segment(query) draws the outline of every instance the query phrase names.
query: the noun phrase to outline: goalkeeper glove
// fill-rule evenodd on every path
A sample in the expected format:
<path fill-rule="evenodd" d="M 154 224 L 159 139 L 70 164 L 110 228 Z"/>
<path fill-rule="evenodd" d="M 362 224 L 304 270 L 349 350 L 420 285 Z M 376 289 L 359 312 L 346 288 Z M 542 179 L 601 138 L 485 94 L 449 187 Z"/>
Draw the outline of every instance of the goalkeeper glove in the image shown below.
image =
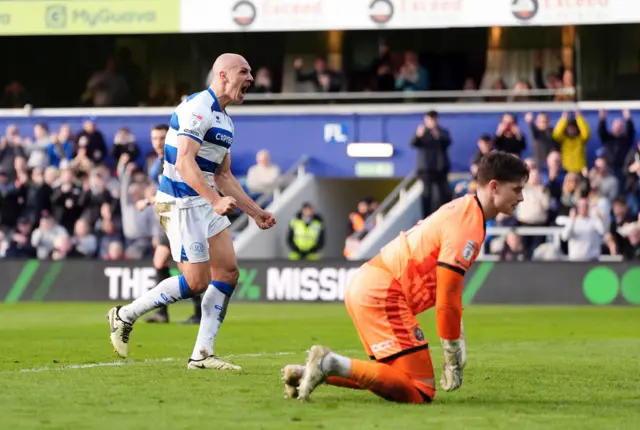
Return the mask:
<path fill-rule="evenodd" d="M 466 342 L 464 334 L 464 328 L 461 322 L 461 337 L 457 340 L 449 340 L 441 339 L 444 351 L 445 361 L 443 365 L 443 369 L 440 381 L 441 388 L 448 392 L 456 390 L 462 386 L 463 380 L 463 370 L 466 365 Z"/>

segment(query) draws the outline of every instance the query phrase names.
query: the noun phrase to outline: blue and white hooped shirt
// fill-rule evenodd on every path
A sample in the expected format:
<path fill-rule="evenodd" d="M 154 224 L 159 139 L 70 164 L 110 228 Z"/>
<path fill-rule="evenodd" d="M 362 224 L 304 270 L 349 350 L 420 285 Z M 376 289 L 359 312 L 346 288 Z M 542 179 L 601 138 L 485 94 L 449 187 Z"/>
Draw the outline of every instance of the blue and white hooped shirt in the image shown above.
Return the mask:
<path fill-rule="evenodd" d="M 175 167 L 178 151 L 178 136 L 187 136 L 201 144 L 200 149 L 196 157 L 196 161 L 208 183 L 213 187 L 213 177 L 218 167 L 223 161 L 233 142 L 234 130 L 233 124 L 229 116 L 222 110 L 212 90 L 210 89 L 189 96 L 175 109 L 169 124 L 170 128 L 165 139 L 163 173 L 156 197 L 156 202 L 175 203 L 177 207 L 182 208 L 200 206 L 208 203 L 195 190 L 185 183 Z"/>

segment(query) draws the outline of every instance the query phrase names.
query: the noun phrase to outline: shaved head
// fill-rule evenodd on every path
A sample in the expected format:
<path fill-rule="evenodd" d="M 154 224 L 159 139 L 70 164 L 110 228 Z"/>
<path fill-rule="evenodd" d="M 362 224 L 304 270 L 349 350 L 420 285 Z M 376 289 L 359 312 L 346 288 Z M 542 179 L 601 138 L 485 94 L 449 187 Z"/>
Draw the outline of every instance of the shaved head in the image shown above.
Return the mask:
<path fill-rule="evenodd" d="M 241 104 L 247 91 L 253 80 L 251 73 L 251 68 L 245 58 L 239 54 L 229 53 L 224 53 L 217 58 L 212 67 L 212 78 L 211 87 L 223 109 L 228 103 Z"/>
<path fill-rule="evenodd" d="M 219 56 L 215 61 L 213 65 L 213 78 L 215 79 L 219 76 L 220 72 L 226 72 L 231 69 L 245 65 L 248 67 L 248 63 L 246 59 L 242 56 L 238 54 L 228 53 L 224 53 Z"/>

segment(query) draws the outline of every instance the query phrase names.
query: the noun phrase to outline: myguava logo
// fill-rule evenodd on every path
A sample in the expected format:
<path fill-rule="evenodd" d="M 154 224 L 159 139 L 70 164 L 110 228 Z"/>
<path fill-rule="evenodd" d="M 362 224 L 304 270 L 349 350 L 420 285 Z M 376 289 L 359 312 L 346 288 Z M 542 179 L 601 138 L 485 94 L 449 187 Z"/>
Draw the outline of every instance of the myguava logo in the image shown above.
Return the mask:
<path fill-rule="evenodd" d="M 585 296 L 591 303 L 599 305 L 606 305 L 610 304 L 617 298 L 619 294 L 629 303 L 633 305 L 640 305 L 640 267 L 628 269 L 620 278 L 616 272 L 610 268 L 601 266 L 589 270 L 583 279 L 583 291 Z"/>
<path fill-rule="evenodd" d="M 67 24 L 67 9 L 65 5 L 54 4 L 49 6 L 45 9 L 45 23 L 48 28 L 53 28 L 58 29 L 65 28 Z"/>

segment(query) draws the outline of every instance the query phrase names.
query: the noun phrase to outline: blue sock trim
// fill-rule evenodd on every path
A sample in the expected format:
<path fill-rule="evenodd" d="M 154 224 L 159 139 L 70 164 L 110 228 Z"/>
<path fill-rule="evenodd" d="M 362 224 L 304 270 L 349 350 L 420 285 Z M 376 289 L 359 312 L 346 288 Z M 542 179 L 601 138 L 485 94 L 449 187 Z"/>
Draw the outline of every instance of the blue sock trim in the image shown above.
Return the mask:
<path fill-rule="evenodd" d="M 189 298 L 193 296 L 193 293 L 189 287 L 184 275 L 182 275 L 182 274 L 178 276 L 179 282 L 180 297 L 183 299 Z"/>
<path fill-rule="evenodd" d="M 211 285 L 218 289 L 218 290 L 224 294 L 229 297 L 233 294 L 235 287 L 235 286 L 224 282 L 212 280 L 209 285 Z"/>

